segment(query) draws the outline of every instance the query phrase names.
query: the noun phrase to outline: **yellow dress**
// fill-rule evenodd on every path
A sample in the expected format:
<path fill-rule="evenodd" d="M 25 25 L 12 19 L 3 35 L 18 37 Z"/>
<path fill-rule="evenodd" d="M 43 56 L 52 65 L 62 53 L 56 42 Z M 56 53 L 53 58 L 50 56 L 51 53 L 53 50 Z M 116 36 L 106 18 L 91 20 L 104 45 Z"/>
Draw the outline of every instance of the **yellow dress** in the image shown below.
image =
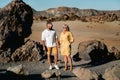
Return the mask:
<path fill-rule="evenodd" d="M 70 56 L 71 52 L 71 48 L 70 45 L 74 40 L 72 33 L 69 31 L 68 31 L 65 33 L 62 32 L 60 35 L 60 42 L 61 48 L 60 46 L 61 54 L 62 55 Z"/>

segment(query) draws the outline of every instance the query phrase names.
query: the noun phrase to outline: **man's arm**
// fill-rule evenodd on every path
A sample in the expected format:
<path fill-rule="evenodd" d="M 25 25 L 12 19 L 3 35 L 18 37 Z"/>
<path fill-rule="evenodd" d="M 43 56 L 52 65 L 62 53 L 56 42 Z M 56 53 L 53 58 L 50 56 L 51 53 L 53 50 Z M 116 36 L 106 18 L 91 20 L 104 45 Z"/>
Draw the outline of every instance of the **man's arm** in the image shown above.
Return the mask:
<path fill-rule="evenodd" d="M 46 50 L 45 41 L 45 37 L 44 32 L 42 32 L 42 36 L 41 36 L 43 49 L 45 51 Z"/>
<path fill-rule="evenodd" d="M 56 38 L 56 42 L 58 49 L 60 47 L 60 43 L 58 39 L 59 38 Z"/>
<path fill-rule="evenodd" d="M 42 40 L 43 50 L 46 51 L 45 42 L 45 40 Z"/>

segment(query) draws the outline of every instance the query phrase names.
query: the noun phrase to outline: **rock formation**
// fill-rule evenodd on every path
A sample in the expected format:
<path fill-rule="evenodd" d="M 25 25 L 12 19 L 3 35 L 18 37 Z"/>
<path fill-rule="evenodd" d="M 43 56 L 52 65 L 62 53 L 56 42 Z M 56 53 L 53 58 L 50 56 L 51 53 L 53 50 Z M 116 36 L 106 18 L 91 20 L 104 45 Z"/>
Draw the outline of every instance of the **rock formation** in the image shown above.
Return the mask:
<path fill-rule="evenodd" d="M 40 61 L 43 57 L 44 56 L 44 52 L 42 48 L 42 45 L 38 42 L 36 42 L 32 40 L 29 40 L 25 43 L 26 44 L 16 50 L 15 51 L 12 55 L 11 57 L 12 61 Z"/>
<path fill-rule="evenodd" d="M 7 71 L 10 71 L 16 74 L 29 75 L 29 71 L 26 69 L 28 68 L 26 68 L 21 64 L 17 66 L 9 67 L 8 66 Z"/>
<path fill-rule="evenodd" d="M 31 61 L 38 61 L 42 59 L 43 52 L 40 43 L 30 40 L 28 40 L 25 44 L 24 39 L 30 35 L 32 31 L 31 32 L 31 28 L 33 21 L 33 13 L 32 8 L 25 3 L 21 0 L 14 0 L 5 7 L 0 9 L 0 63 L 6 63 L 10 61 L 26 61 L 24 60 Z"/>
<path fill-rule="evenodd" d="M 115 66 L 110 67 L 106 69 L 104 74 L 103 77 L 105 80 L 120 80 L 120 74 L 119 76 L 120 72 L 120 66 L 115 65 Z"/>
<path fill-rule="evenodd" d="M 24 39 L 30 35 L 31 33 L 31 26 L 33 22 L 33 13 L 31 7 L 26 4 L 21 0 L 14 0 L 5 7 L 0 10 L 0 50 L 6 51 L 6 50 L 10 49 L 11 52 L 14 52 L 15 49 L 19 47 L 24 43 Z"/>
<path fill-rule="evenodd" d="M 77 53 L 73 56 L 73 60 L 76 61 L 76 59 L 80 59 L 78 58 L 86 60 L 91 60 L 91 62 L 95 63 L 104 62 L 104 59 L 105 61 L 107 57 L 108 59 L 108 51 L 107 46 L 103 43 L 99 41 L 95 40 L 92 40 L 88 41 L 80 42 L 78 48 L 78 53 Z"/>
<path fill-rule="evenodd" d="M 11 55 L 11 52 L 9 51 L 4 51 L 0 53 L 0 63 L 7 63 L 11 61 L 15 62 L 20 61 L 38 61 L 42 60 L 45 56 L 42 46 L 39 42 L 36 42 L 32 40 L 27 40 L 24 45 L 23 45 L 15 50 Z"/>
<path fill-rule="evenodd" d="M 75 68 L 73 71 L 73 72 L 79 79 L 80 80 L 99 80 L 99 76 L 96 72 L 86 68 L 78 67 L 79 68 Z"/>
<path fill-rule="evenodd" d="M 46 79 L 50 79 L 54 74 L 56 78 L 57 77 L 60 77 L 61 76 L 61 72 L 58 70 L 47 70 L 42 73 L 41 74 L 42 77 Z"/>

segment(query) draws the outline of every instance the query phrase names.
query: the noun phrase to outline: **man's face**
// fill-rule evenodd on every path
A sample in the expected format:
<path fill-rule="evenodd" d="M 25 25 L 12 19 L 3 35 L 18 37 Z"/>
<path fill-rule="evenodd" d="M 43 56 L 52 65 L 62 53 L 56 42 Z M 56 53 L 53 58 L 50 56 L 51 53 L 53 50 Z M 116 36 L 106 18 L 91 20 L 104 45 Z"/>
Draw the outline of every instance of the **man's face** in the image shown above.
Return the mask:
<path fill-rule="evenodd" d="M 53 25 L 51 24 L 47 24 L 47 28 L 50 30 L 51 30 Z"/>

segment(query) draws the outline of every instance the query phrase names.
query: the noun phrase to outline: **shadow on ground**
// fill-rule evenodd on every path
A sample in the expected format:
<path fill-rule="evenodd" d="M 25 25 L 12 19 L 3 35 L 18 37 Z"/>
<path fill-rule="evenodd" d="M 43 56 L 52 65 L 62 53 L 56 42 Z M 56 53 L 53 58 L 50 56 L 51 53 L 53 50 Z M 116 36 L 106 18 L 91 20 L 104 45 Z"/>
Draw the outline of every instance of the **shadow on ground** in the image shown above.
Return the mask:
<path fill-rule="evenodd" d="M 0 80 L 46 80 L 42 78 L 40 74 L 36 74 L 28 75 L 19 75 L 9 71 L 4 70 L 0 70 Z"/>

